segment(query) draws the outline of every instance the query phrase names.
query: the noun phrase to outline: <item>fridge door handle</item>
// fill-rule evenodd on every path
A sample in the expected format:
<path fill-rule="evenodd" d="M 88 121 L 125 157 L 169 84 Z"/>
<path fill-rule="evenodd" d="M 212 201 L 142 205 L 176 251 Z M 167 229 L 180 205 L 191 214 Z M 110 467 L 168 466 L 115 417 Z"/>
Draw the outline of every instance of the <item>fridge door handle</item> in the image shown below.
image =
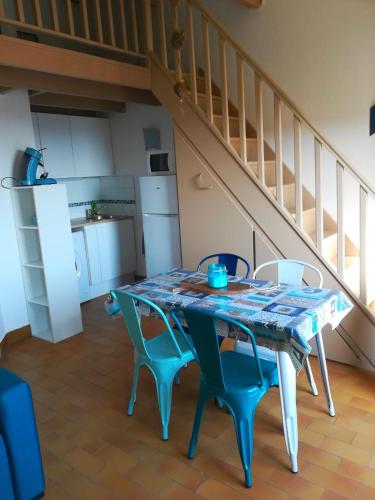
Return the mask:
<path fill-rule="evenodd" d="M 145 245 L 144 232 L 142 229 L 142 237 L 141 252 L 143 257 L 145 257 Z"/>

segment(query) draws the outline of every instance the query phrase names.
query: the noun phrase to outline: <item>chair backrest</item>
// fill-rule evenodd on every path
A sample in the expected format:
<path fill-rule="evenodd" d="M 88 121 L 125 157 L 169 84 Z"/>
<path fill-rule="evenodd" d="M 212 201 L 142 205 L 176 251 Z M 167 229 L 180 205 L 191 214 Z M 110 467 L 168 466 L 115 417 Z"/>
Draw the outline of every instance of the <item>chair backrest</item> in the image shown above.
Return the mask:
<path fill-rule="evenodd" d="M 179 346 L 172 329 L 164 312 L 154 303 L 148 299 L 124 290 L 115 290 L 110 293 L 117 299 L 119 305 L 134 348 L 140 353 L 150 358 L 150 356 L 147 350 L 147 340 L 144 338 L 136 306 L 136 301 L 140 303 L 143 302 L 153 309 L 157 311 L 164 323 L 175 347 L 177 357 L 182 357 L 182 352 Z"/>
<path fill-rule="evenodd" d="M 248 278 L 251 270 L 250 265 L 247 260 L 242 257 L 235 254 L 229 253 L 216 253 L 218 254 L 213 254 L 205 257 L 201 259 L 197 266 L 197 271 L 200 271 L 202 264 L 208 260 L 213 259 L 217 259 L 218 263 L 225 265 L 229 275 L 235 276 L 237 270 L 238 260 L 244 263 L 246 269 L 246 273 L 244 277 Z"/>
<path fill-rule="evenodd" d="M 311 269 L 318 277 L 318 283 L 317 285 L 320 289 L 323 285 L 323 276 L 320 270 L 314 266 L 308 263 L 302 261 L 289 259 L 281 259 L 267 262 L 261 265 L 255 270 L 253 274 L 254 280 L 260 270 L 273 265 L 277 265 L 278 277 L 278 283 L 285 283 L 291 285 L 301 285 L 302 281 L 303 275 L 305 268 Z"/>
<path fill-rule="evenodd" d="M 222 367 L 220 352 L 216 327 L 216 321 L 221 320 L 236 326 L 246 333 L 249 337 L 251 341 L 256 361 L 258 376 L 258 385 L 263 386 L 263 375 L 258 355 L 256 343 L 252 332 L 245 326 L 237 321 L 220 316 L 215 316 L 198 310 L 193 308 L 188 307 L 184 309 L 184 313 L 193 342 L 204 380 L 209 384 L 218 388 L 226 390 L 225 380 Z"/>

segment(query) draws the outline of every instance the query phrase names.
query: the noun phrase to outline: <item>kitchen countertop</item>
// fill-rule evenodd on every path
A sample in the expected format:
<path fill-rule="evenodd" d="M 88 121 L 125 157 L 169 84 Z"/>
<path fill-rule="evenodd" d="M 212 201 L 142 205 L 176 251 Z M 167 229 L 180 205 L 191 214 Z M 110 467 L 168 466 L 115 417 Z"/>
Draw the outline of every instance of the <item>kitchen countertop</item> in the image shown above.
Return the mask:
<path fill-rule="evenodd" d="M 128 215 L 115 215 L 111 218 L 99 220 L 93 220 L 87 219 L 84 217 L 79 218 L 75 218 L 70 220 L 71 224 L 71 229 L 78 229 L 88 225 L 101 224 L 103 223 L 114 222 L 126 219 L 130 219 L 134 218 L 134 216 Z"/>

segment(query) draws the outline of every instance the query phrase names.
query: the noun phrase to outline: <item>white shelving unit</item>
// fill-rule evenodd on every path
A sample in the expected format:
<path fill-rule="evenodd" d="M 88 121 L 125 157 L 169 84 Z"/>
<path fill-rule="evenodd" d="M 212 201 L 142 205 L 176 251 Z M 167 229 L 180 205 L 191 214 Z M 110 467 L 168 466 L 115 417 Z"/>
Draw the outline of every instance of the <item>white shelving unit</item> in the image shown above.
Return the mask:
<path fill-rule="evenodd" d="M 66 188 L 63 184 L 41 186 L 19 187 L 12 189 L 12 197 L 15 222 L 18 235 L 18 241 L 25 292 L 32 334 L 34 336 L 54 343 L 65 339 L 82 331 L 82 324 L 69 215 Z"/>

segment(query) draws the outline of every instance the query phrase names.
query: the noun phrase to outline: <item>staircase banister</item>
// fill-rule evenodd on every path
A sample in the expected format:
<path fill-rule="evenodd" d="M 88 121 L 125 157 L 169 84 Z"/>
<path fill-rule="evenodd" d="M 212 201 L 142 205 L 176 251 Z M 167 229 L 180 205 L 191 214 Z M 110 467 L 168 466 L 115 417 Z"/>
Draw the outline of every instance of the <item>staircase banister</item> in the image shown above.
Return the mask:
<path fill-rule="evenodd" d="M 208 21 L 215 26 L 217 30 L 234 48 L 237 54 L 245 60 L 251 66 L 254 71 L 272 90 L 277 96 L 303 124 L 307 128 L 312 132 L 315 137 L 335 158 L 343 167 L 347 169 L 365 190 L 369 194 L 375 198 L 375 187 L 366 179 L 358 171 L 349 161 L 345 159 L 343 155 L 336 150 L 330 143 L 310 122 L 284 92 L 259 66 L 242 48 L 239 43 L 233 37 L 229 35 L 226 29 L 219 21 L 212 17 L 209 11 L 201 4 L 200 0 L 186 0 L 197 7 Z"/>

